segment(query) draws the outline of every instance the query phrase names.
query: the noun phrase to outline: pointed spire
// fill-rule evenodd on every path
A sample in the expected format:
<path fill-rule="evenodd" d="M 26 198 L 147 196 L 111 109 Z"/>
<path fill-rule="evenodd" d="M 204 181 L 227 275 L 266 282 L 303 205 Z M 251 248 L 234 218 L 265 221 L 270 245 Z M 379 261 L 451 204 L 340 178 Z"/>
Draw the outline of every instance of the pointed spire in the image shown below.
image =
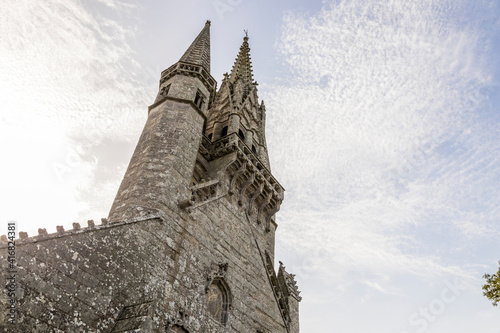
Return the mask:
<path fill-rule="evenodd" d="M 207 20 L 203 29 L 189 47 L 179 61 L 203 66 L 210 74 L 210 29 L 211 21 Z"/>
<path fill-rule="evenodd" d="M 245 31 L 246 35 L 243 39 L 243 42 L 240 48 L 240 50 L 233 66 L 230 76 L 230 82 L 233 83 L 239 79 L 241 80 L 242 86 L 245 93 L 248 94 L 251 88 L 254 83 L 253 78 L 252 68 L 250 56 L 250 50 L 248 42 L 249 37 L 248 36 L 247 31 Z"/>

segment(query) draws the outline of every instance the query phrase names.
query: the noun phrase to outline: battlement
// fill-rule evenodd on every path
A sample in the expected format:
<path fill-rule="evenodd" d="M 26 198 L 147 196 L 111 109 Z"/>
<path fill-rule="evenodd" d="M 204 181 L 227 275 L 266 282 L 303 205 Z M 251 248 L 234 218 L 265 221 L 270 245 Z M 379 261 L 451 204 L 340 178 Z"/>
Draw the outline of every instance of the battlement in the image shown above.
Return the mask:
<path fill-rule="evenodd" d="M 162 218 L 161 214 L 151 211 L 147 211 L 144 216 L 132 219 L 111 223 L 105 218 L 101 218 L 101 224 L 97 225 L 95 224 L 94 220 L 87 220 L 87 227 L 82 227 L 80 223 L 76 222 L 72 223 L 73 229 L 65 230 L 63 226 L 56 226 L 56 233 L 48 233 L 46 228 L 38 228 L 38 235 L 33 236 L 29 236 L 27 232 L 21 231 L 17 234 L 20 236 L 16 240 L 16 246 L 27 244 L 40 242 L 56 238 L 61 238 L 83 233 L 110 228 L 119 227 L 126 224 L 135 223 L 142 221 L 157 218 Z M 6 235 L 0 235 L 0 249 L 8 247 L 8 240 Z"/>

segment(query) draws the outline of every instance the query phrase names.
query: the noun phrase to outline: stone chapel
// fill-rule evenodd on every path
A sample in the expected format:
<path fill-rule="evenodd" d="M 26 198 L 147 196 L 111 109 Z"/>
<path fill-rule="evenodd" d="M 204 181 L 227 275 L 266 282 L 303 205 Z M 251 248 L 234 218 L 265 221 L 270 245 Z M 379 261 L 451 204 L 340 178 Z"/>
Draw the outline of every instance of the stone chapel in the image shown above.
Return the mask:
<path fill-rule="evenodd" d="M 39 235 L 30 237 L 22 231 L 15 241 L 16 253 L 16 320 L 14 324 L 8 322 L 9 299 L 6 290 L 0 295 L 0 303 L 3 309 L 0 332 L 104 332 L 108 333 L 143 332 L 180 332 L 299 333 L 299 292 L 294 278 L 281 263 L 275 268 L 274 248 L 277 225 L 274 218 L 283 200 L 284 189 L 271 173 L 265 135 L 266 107 L 258 100 L 256 83 L 253 78 L 248 37 L 244 37 L 230 74 L 226 73 L 219 87 L 210 72 L 210 20 L 199 34 L 177 62 L 161 73 L 158 94 L 149 109 L 146 123 L 107 218 L 97 224 L 90 220 L 85 228 L 74 222 L 72 231 L 57 226 L 57 233 L 48 234 L 46 229 L 39 229 Z M 8 285 L 8 239 L 4 234 L 0 241 L 0 259 L 2 263 L 2 284 Z"/>

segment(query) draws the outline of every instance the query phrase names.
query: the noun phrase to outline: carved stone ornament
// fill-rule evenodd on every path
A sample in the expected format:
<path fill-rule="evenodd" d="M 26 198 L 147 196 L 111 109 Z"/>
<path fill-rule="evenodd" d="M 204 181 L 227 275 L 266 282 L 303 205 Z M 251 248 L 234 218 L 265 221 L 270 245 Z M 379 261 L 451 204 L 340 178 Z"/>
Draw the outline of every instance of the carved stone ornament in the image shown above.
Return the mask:
<path fill-rule="evenodd" d="M 288 273 L 285 268 L 285 267 L 281 261 L 280 262 L 280 270 L 282 270 L 286 285 L 286 286 L 288 293 L 300 302 L 302 299 L 301 295 L 300 297 L 300 292 L 297 285 L 297 281 L 295 279 L 295 274 Z"/>
<path fill-rule="evenodd" d="M 228 263 L 213 263 L 207 271 L 206 281 L 205 292 L 208 293 L 210 286 L 214 280 L 215 279 L 224 279 L 227 273 L 228 265 Z"/>

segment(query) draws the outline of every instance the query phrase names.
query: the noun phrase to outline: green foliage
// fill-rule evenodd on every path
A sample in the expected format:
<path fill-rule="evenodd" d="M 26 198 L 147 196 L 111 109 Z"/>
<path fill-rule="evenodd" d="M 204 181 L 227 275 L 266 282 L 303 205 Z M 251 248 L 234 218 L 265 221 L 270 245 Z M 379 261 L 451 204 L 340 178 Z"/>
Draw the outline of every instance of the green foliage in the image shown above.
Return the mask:
<path fill-rule="evenodd" d="M 497 273 L 492 275 L 488 274 L 484 274 L 483 278 L 487 279 L 486 280 L 486 284 L 482 286 L 483 294 L 485 296 L 492 301 L 493 305 L 493 306 L 497 306 L 500 301 L 500 266 L 499 269 Z M 500 265 L 500 260 L 499 263 Z"/>

